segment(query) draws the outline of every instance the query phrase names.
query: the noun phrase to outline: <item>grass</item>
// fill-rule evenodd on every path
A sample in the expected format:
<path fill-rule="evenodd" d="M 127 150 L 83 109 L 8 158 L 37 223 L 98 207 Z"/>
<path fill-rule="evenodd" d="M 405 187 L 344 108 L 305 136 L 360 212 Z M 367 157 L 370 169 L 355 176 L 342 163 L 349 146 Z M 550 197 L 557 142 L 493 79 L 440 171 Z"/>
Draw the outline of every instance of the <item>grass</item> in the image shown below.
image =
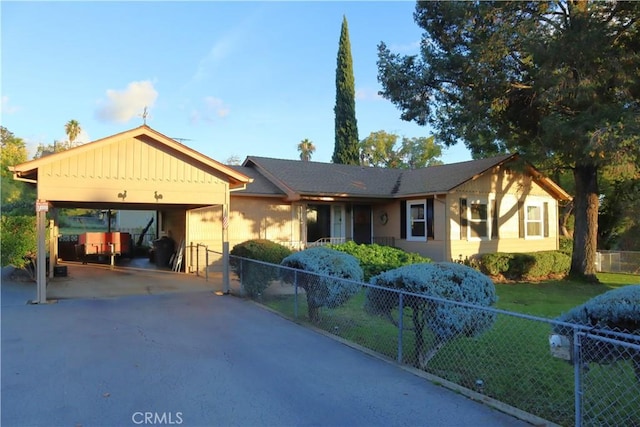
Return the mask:
<path fill-rule="evenodd" d="M 640 275 L 613 273 L 597 273 L 601 284 L 593 284 L 568 280 L 552 280 L 535 283 L 495 284 L 499 300 L 496 307 L 505 310 L 549 318 L 554 318 L 574 307 L 581 304 L 594 297 L 609 290 L 632 284 L 640 284 Z"/>
<path fill-rule="evenodd" d="M 574 425 L 574 367 L 566 361 L 551 356 L 548 343 L 551 327 L 549 323 L 500 314 L 490 330 L 476 338 L 458 338 L 446 344 L 428 364 L 426 371 L 437 376 L 477 391 L 520 409 L 561 425 Z M 496 308 L 551 319 L 601 293 L 623 286 L 640 283 L 640 276 L 621 274 L 598 274 L 601 284 L 588 284 L 566 280 L 553 280 L 536 283 L 502 284 L 496 285 L 499 301 Z M 596 424 L 623 425 L 640 425 L 640 382 L 635 380 L 630 361 L 605 366 L 591 365 L 590 374 L 582 376 L 584 387 L 584 415 Z M 409 330 L 403 330 L 400 342 L 398 328 L 386 319 L 368 315 L 363 309 L 365 295 L 364 290 L 342 306 L 334 309 L 322 309 L 319 323 L 312 325 L 394 359 L 398 357 L 399 341 L 402 349 L 402 362 L 411 365 L 415 364 L 414 333 Z M 290 317 L 294 317 L 294 297 L 290 295 L 265 296 L 264 304 Z M 298 296 L 298 322 L 306 322 L 306 302 L 303 294 Z M 405 311 L 403 319 L 406 327 L 412 325 L 409 309 Z M 617 402 L 599 410 L 606 401 Z M 424 337 L 428 342 L 433 338 L 428 334 Z"/>

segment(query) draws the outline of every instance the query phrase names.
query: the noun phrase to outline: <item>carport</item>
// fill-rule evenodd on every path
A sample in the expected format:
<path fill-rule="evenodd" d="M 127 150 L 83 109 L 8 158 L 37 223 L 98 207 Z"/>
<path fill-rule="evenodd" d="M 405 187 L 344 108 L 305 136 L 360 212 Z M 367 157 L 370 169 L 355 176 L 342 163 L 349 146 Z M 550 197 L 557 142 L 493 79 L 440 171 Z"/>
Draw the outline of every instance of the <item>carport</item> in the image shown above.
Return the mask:
<path fill-rule="evenodd" d="M 57 258 L 57 208 L 77 208 L 127 210 L 154 210 L 159 213 L 161 228 L 183 245 L 194 243 L 193 239 L 220 242 L 222 257 L 224 290 L 229 290 L 228 254 L 229 250 L 227 224 L 230 191 L 242 189 L 250 182 L 250 178 L 154 130 L 146 125 L 67 150 L 11 167 L 14 179 L 29 183 L 37 188 L 36 218 L 38 242 L 37 251 L 37 288 L 36 303 L 47 303 L 46 287 L 47 277 L 52 277 Z M 216 232 L 190 223 L 191 210 L 216 206 L 220 227 Z M 46 269 L 46 222 L 49 221 L 50 245 L 50 266 Z M 185 272 L 191 270 L 186 257 Z M 196 233 L 213 233 L 218 235 L 200 235 Z"/>

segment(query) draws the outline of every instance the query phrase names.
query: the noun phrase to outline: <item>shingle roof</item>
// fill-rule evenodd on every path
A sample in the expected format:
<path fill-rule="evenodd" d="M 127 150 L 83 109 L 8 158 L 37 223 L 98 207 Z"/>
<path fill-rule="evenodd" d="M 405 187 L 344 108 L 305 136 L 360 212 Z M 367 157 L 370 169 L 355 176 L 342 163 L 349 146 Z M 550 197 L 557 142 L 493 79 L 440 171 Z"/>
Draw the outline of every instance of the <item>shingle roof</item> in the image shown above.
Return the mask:
<path fill-rule="evenodd" d="M 243 165 L 233 168 L 255 180 L 246 189 L 237 193 L 256 194 L 280 194 L 292 197 L 301 196 L 326 196 L 384 198 L 391 198 L 417 194 L 429 194 L 442 193 L 451 190 L 478 175 L 516 155 L 503 155 L 497 157 L 429 167 L 413 170 L 380 168 L 272 158 L 252 156 L 247 157 Z"/>

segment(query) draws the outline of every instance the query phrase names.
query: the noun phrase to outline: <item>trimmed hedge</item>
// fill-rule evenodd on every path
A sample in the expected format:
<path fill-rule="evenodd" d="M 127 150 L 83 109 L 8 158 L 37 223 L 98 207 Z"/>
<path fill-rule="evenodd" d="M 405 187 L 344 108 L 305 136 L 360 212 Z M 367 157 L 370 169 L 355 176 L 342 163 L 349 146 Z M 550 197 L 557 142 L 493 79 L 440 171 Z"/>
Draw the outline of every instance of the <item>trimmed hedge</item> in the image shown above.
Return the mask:
<path fill-rule="evenodd" d="M 524 253 L 491 253 L 478 256 L 481 271 L 486 274 L 495 277 L 503 277 L 510 280 L 538 280 L 560 276 L 566 276 L 570 268 L 571 261 L 571 257 L 565 253 L 558 251 L 540 251 L 542 252 Z"/>
<path fill-rule="evenodd" d="M 492 327 L 496 318 L 496 313 L 485 310 L 417 297 L 413 293 L 485 307 L 493 306 L 497 301 L 495 286 L 491 279 L 477 270 L 457 263 L 442 262 L 408 265 L 382 273 L 370 279 L 370 283 L 380 287 L 371 287 L 367 289 L 365 307 L 367 313 L 392 319 L 392 314 L 399 306 L 398 290 L 412 293 L 403 296 L 403 305 L 405 309 L 411 309 L 415 336 L 415 353 L 418 357 L 418 367 L 425 368 L 431 358 L 448 342 L 460 336 L 473 337 L 478 336 Z M 426 333 L 425 328 L 431 331 L 431 337 Z"/>
<path fill-rule="evenodd" d="M 377 275 L 385 271 L 391 270 L 406 265 L 425 263 L 430 263 L 431 259 L 422 256 L 416 253 L 407 252 L 401 249 L 388 246 L 384 246 L 376 244 L 358 244 L 352 241 L 341 244 L 333 245 L 328 245 L 330 248 L 347 253 L 357 258 L 363 271 L 366 282 L 372 277 Z"/>
<path fill-rule="evenodd" d="M 306 294 L 309 318 L 313 322 L 317 322 L 319 318 L 319 308 L 324 307 L 334 308 L 343 304 L 360 290 L 363 279 L 363 272 L 356 258 L 346 253 L 323 246 L 318 246 L 294 253 L 282 260 L 282 266 L 317 274 L 306 274 L 302 272 L 296 274 L 298 286 L 302 287 Z M 286 271 L 281 278 L 288 283 L 293 283 L 294 275 L 292 271 Z"/>
<path fill-rule="evenodd" d="M 269 265 L 252 262 L 244 262 L 240 259 L 235 257 L 247 258 L 272 264 L 280 264 L 281 261 L 293 252 L 286 247 L 277 243 L 264 239 L 253 239 L 235 245 L 230 252 L 230 263 L 232 267 L 241 277 L 243 288 L 249 297 L 258 297 L 269 285 L 271 281 L 278 278 L 278 269 Z"/>

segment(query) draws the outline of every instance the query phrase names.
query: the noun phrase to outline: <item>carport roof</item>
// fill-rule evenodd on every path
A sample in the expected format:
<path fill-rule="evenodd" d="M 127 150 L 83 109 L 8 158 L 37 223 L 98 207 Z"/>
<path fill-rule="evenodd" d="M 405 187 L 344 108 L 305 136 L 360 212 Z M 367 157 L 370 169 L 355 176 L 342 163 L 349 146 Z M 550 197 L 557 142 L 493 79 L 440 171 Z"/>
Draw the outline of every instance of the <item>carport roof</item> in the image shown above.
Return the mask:
<path fill-rule="evenodd" d="M 33 160 L 17 165 L 8 167 L 13 173 L 15 179 L 30 181 L 36 181 L 38 176 L 38 168 L 49 163 L 69 157 L 74 156 L 84 151 L 92 150 L 104 145 L 108 145 L 116 140 L 132 137 L 147 137 L 166 147 L 169 151 L 186 155 L 197 163 L 208 169 L 212 169 L 227 176 L 230 188 L 244 188 L 245 185 L 251 182 L 251 178 L 236 170 L 190 148 L 169 137 L 168 137 L 146 125 L 142 126 L 91 142 L 60 152 Z"/>

